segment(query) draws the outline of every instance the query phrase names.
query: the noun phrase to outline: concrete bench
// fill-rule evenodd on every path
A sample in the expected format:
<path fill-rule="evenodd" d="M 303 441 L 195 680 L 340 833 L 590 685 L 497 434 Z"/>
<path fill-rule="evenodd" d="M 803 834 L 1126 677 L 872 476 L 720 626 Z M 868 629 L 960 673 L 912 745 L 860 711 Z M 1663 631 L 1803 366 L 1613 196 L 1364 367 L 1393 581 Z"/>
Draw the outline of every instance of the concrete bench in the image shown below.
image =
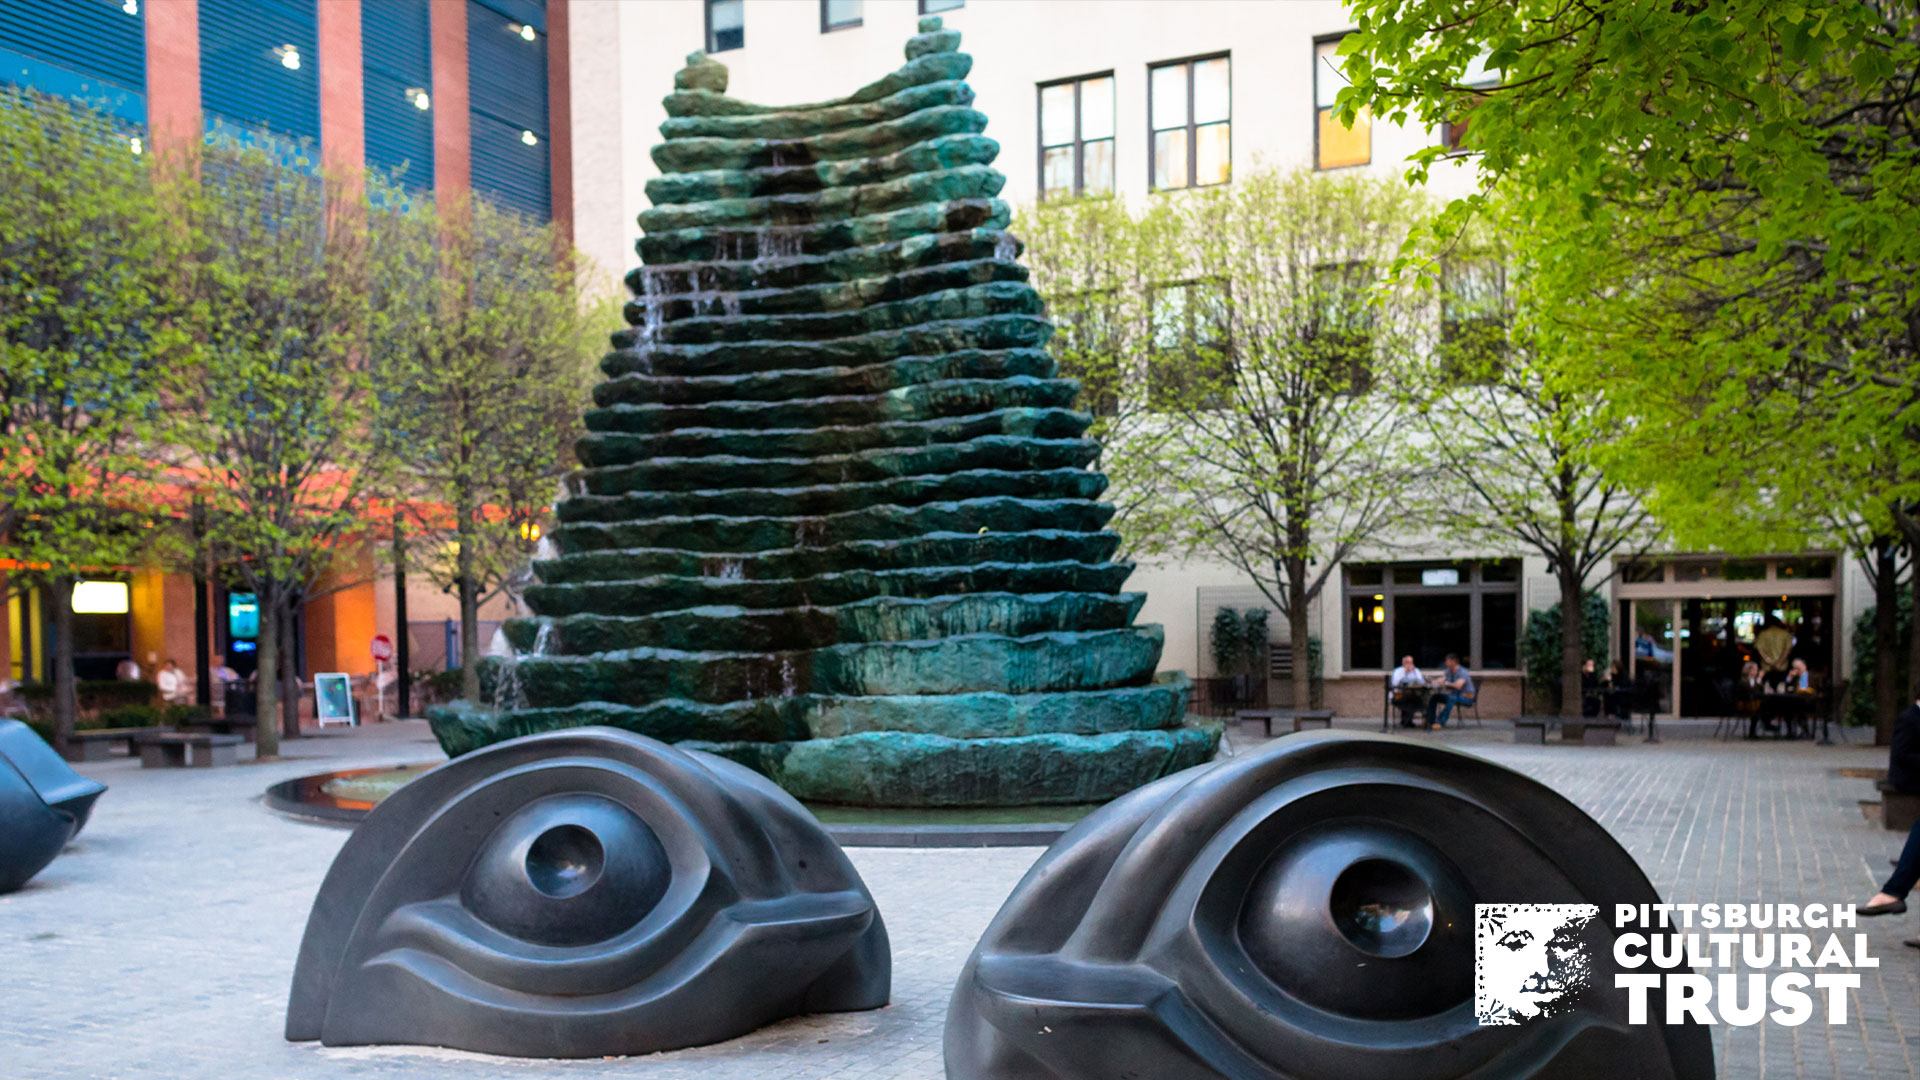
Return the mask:
<path fill-rule="evenodd" d="M 65 756 L 68 761 L 77 762 L 101 761 L 110 758 L 112 749 L 117 746 L 124 746 L 128 756 L 138 756 L 137 744 L 142 735 L 170 733 L 171 727 L 125 727 L 76 730 L 70 734 Z"/>
<path fill-rule="evenodd" d="M 1530 717 L 1519 717 L 1513 723 L 1513 741 L 1517 744 L 1545 745 L 1547 730 L 1554 721 L 1550 718 Z"/>
<path fill-rule="evenodd" d="M 1297 733 L 1307 730 L 1330 730 L 1333 715 L 1333 710 L 1313 710 L 1294 716 L 1292 723 L 1293 731 Z"/>
<path fill-rule="evenodd" d="M 1591 746 L 1611 746 L 1616 744 L 1616 737 L 1623 724 L 1617 720 L 1584 719 L 1562 721 L 1562 741 Z"/>
<path fill-rule="evenodd" d="M 1876 782 L 1881 798 L 1883 826 L 1888 830 L 1903 832 L 1910 830 L 1916 819 L 1920 819 L 1920 793 L 1909 793 L 1893 790 L 1884 779 Z"/>
<path fill-rule="evenodd" d="M 209 734 L 224 736 L 236 735 L 249 742 L 254 741 L 257 735 L 258 717 L 252 714 L 244 714 L 237 716 L 215 717 L 182 726 L 181 730 L 192 733 Z"/>
<path fill-rule="evenodd" d="M 238 735 L 183 733 L 146 734 L 137 740 L 142 767 L 210 767 L 232 765 L 237 762 L 237 747 L 245 741 Z"/>
<path fill-rule="evenodd" d="M 1335 712 L 1329 709 L 1298 710 L 1282 708 L 1237 710 L 1236 717 L 1237 722 L 1258 721 L 1263 723 L 1267 737 L 1272 737 L 1275 721 L 1290 722 L 1295 733 L 1311 728 L 1329 729 Z"/>

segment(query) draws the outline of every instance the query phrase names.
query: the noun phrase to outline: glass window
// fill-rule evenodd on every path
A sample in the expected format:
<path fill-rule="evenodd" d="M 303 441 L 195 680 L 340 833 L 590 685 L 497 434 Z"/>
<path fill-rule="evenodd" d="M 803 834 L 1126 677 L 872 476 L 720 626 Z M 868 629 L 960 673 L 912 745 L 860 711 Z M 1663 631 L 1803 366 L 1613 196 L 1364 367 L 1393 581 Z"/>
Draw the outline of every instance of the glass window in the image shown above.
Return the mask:
<path fill-rule="evenodd" d="M 1153 351 L 1148 363 L 1148 403 L 1151 408 L 1174 411 L 1223 407 L 1232 381 L 1230 296 L 1224 281 L 1197 281 L 1157 287 L 1151 296 L 1150 313 Z"/>
<path fill-rule="evenodd" d="M 1149 109 L 1151 130 L 1150 179 L 1155 191 L 1225 183 L 1231 179 L 1231 58 L 1223 56 L 1153 66 L 1149 71 Z"/>
<path fill-rule="evenodd" d="M 1642 560 L 1629 563 L 1622 572 L 1622 582 L 1632 584 L 1664 582 L 1666 566 L 1664 562 Z"/>
<path fill-rule="evenodd" d="M 1764 580 L 1766 576 L 1766 562 L 1759 560 L 1731 560 L 1724 564 L 1723 573 L 1726 580 L 1733 581 L 1751 581 Z"/>
<path fill-rule="evenodd" d="M 924 15 L 934 14 L 961 9 L 965 6 L 965 0 L 919 0 L 919 14 Z"/>
<path fill-rule="evenodd" d="M 1080 406 L 1096 415 L 1112 416 L 1118 412 L 1122 371 L 1117 353 L 1118 329 L 1122 316 L 1110 290 L 1057 295 L 1049 305 L 1057 330 L 1049 342 L 1061 376 L 1078 379 L 1081 383 Z"/>
<path fill-rule="evenodd" d="M 863 0 L 821 0 L 821 22 L 822 32 L 857 27 L 862 24 L 863 10 Z"/>
<path fill-rule="evenodd" d="M 1475 93 L 1469 95 L 1459 106 L 1457 112 L 1441 126 L 1441 144 L 1449 150 L 1459 150 L 1464 148 L 1464 139 L 1468 130 L 1471 110 L 1484 95 Z M 1462 77 L 1462 83 L 1469 88 L 1485 88 L 1497 84 L 1499 78 L 1485 68 L 1486 55 L 1482 55 L 1471 62 Z"/>
<path fill-rule="evenodd" d="M 1114 186 L 1114 96 L 1112 75 L 1106 73 L 1039 86 L 1040 134 L 1040 198 L 1111 193 Z"/>
<path fill-rule="evenodd" d="M 744 0 L 706 0 L 707 34 L 706 52 L 713 53 L 742 48 L 744 44 Z"/>
<path fill-rule="evenodd" d="M 1443 372 L 1450 381 L 1488 383 L 1498 378 L 1507 347 L 1507 309 L 1503 266 L 1496 258 L 1455 256 L 1442 259 L 1440 266 L 1441 306 L 1440 358 Z"/>
<path fill-rule="evenodd" d="M 1396 665 L 1400 656 L 1412 655 L 1419 666 L 1430 670 L 1442 664 L 1447 653 L 1459 654 L 1470 669 L 1511 670 L 1517 666 L 1521 610 L 1519 584 L 1520 560 L 1498 560 L 1354 565 L 1347 568 L 1345 618 L 1348 666 L 1359 671 Z"/>
<path fill-rule="evenodd" d="M 1392 666 L 1397 660 L 1384 656 L 1386 619 L 1383 595 L 1371 595 L 1364 593 L 1353 593 L 1348 596 L 1348 649 L 1347 668 L 1370 669 Z"/>
<path fill-rule="evenodd" d="M 1368 164 L 1371 159 L 1371 114 L 1363 108 L 1355 117 L 1351 127 L 1343 125 L 1335 118 L 1333 108 L 1337 94 L 1346 83 L 1340 72 L 1340 61 L 1336 55 L 1340 39 L 1319 42 L 1315 47 L 1314 80 L 1316 119 L 1316 166 L 1322 170 Z"/>
<path fill-rule="evenodd" d="M 1821 557 L 1822 558 L 1782 559 L 1776 563 L 1776 576 L 1783 579 L 1830 579 L 1833 575 L 1834 559 Z"/>

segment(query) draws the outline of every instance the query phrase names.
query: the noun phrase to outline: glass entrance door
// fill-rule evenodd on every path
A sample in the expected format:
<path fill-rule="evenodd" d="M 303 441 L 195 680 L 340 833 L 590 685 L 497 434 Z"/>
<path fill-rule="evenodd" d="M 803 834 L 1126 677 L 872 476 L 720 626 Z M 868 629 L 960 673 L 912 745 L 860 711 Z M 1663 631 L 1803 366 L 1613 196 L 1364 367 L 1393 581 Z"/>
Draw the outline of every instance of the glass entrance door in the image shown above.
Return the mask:
<path fill-rule="evenodd" d="M 1629 673 L 1641 708 L 1648 702 L 1655 703 L 1654 710 L 1658 715 L 1672 716 L 1674 712 L 1677 631 L 1676 602 L 1668 600 L 1629 600 L 1631 637 L 1626 653 L 1630 659 Z"/>

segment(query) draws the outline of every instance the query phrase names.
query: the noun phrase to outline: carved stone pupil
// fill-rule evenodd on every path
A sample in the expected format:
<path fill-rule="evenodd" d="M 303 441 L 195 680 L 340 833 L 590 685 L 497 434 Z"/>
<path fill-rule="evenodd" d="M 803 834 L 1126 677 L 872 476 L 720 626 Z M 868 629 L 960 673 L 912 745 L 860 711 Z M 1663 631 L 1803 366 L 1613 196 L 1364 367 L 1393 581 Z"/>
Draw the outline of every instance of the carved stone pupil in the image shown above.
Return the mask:
<path fill-rule="evenodd" d="M 600 878 L 605 862 L 605 852 L 599 838 L 590 830 L 573 823 L 552 827 L 539 835 L 530 846 L 525 861 L 527 875 L 534 888 L 546 896 L 561 899 L 577 895 L 587 890 Z"/>
<path fill-rule="evenodd" d="M 1396 958 L 1409 955 L 1424 945 L 1433 926 L 1434 904 L 1431 888 L 1414 869 L 1392 859 L 1370 858 L 1353 863 L 1336 880 L 1327 901 L 1331 920 L 1350 944 L 1364 953 L 1384 958 Z"/>

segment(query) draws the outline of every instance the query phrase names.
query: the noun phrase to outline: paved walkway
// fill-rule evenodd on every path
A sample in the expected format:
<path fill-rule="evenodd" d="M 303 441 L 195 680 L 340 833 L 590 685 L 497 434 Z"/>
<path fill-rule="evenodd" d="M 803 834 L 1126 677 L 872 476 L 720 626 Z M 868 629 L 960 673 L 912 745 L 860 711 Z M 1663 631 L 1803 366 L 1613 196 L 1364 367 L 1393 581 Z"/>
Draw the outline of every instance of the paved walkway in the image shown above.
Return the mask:
<path fill-rule="evenodd" d="M 332 1049 L 285 1043 L 280 1036 L 293 959 L 314 892 L 346 833 L 277 816 L 257 798 L 269 783 L 322 769 L 431 760 L 439 755 L 423 725 L 411 722 L 305 739 L 293 745 L 294 760 L 201 772 L 142 770 L 127 760 L 84 767 L 111 786 L 85 835 L 25 890 L 0 899 L 0 1078 L 25 1078 L 442 1077 L 466 1080 L 539 1076 L 660 1080 L 789 1080 L 941 1077 L 940 1035 L 948 993 L 973 942 L 1038 850 L 850 850 L 885 915 L 894 945 L 894 1005 L 877 1012 L 795 1020 L 727 1044 L 642 1059 L 526 1062 L 426 1049 Z M 1539 778 L 1581 804 L 1628 847 L 1669 901 L 1863 901 L 1883 874 L 1898 839 L 1863 818 L 1857 800 L 1873 795 L 1868 781 L 1839 776 L 1839 768 L 1885 763 L 1871 748 L 1717 742 L 1676 732 L 1660 746 L 1520 747 L 1505 741 L 1504 725 L 1439 737 Z M 1724 1077 L 1920 1077 L 1920 954 L 1899 945 L 1920 930 L 1911 918 L 1862 921 L 1884 966 L 1868 973 L 1848 1027 L 1720 1029 L 1715 1050 Z"/>

